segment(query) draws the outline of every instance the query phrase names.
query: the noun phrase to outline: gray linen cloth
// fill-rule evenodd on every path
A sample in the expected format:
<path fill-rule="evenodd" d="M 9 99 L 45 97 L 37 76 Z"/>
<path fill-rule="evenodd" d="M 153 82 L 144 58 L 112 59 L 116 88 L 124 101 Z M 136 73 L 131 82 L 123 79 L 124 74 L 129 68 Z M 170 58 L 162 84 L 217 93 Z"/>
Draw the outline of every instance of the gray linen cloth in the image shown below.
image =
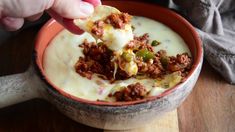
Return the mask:
<path fill-rule="evenodd" d="M 188 20 L 196 27 L 199 34 L 203 42 L 204 48 L 205 57 L 212 67 L 217 71 L 223 76 L 225 80 L 232 84 L 235 84 L 235 0 L 173 0 L 173 2 L 170 2 L 169 6 L 175 8 L 185 15 Z"/>
<path fill-rule="evenodd" d="M 220 73 L 228 83 L 235 84 L 235 0 L 172 0 L 146 0 L 146 2 L 155 2 L 163 6 L 176 9 L 177 10 L 196 27 L 198 32 L 202 39 L 204 45 L 204 49 L 205 57 L 212 67 Z M 12 35 L 16 35 L 16 33 L 11 33 L 0 30 L 0 44 Z M 40 21 L 46 21 L 44 19 Z M 28 27 L 27 25 L 24 27 Z M 30 24 L 33 25 L 35 24 Z"/>

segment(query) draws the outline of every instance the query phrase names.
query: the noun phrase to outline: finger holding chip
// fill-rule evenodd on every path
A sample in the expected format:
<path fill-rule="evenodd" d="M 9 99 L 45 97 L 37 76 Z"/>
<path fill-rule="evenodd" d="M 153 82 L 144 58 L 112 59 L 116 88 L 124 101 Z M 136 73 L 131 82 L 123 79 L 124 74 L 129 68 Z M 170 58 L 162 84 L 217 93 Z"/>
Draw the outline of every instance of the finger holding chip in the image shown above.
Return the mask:
<path fill-rule="evenodd" d="M 47 13 L 64 27 L 71 32 L 75 34 L 82 34 L 84 31 L 74 24 L 74 19 L 83 18 L 89 17 L 93 12 L 95 7 L 102 4 L 100 0 L 71 0 L 65 1 L 61 0 L 57 0 L 50 9 L 47 10 Z"/>

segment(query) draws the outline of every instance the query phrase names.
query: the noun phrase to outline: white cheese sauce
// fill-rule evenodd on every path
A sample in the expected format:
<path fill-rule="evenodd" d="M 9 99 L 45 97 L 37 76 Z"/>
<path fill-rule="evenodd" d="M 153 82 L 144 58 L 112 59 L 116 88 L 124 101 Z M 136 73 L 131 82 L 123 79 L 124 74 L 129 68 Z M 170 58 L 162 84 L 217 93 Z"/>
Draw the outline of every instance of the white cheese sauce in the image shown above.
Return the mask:
<path fill-rule="evenodd" d="M 155 80 L 151 79 L 139 79 L 133 78 L 125 80 L 119 81 L 114 82 L 116 83 L 111 84 L 107 81 L 99 78 L 95 75 L 93 75 L 91 80 L 81 76 L 75 71 L 74 65 L 78 60 L 80 56 L 83 56 L 82 49 L 78 46 L 86 39 L 91 42 L 96 40 L 88 33 L 84 33 L 81 35 L 76 35 L 72 34 L 66 30 L 63 30 L 53 39 L 46 49 L 44 55 L 43 64 L 46 75 L 52 83 L 66 92 L 74 96 L 81 98 L 96 101 L 97 99 L 101 100 L 112 101 L 114 99 L 108 98 L 108 94 L 116 91 L 121 86 L 126 86 L 134 83 L 139 82 L 147 88 L 147 91 L 151 91 L 151 96 L 155 96 L 163 92 L 165 89 L 154 86 Z M 138 36 L 148 33 L 150 37 L 150 41 L 155 40 L 159 41 L 160 45 L 153 47 L 156 52 L 161 49 L 166 50 L 168 55 L 175 55 L 186 52 L 190 54 L 188 47 L 180 36 L 172 30 L 163 24 L 151 19 L 143 17 L 133 17 L 132 22 L 133 26 L 135 27 L 134 34 Z"/>

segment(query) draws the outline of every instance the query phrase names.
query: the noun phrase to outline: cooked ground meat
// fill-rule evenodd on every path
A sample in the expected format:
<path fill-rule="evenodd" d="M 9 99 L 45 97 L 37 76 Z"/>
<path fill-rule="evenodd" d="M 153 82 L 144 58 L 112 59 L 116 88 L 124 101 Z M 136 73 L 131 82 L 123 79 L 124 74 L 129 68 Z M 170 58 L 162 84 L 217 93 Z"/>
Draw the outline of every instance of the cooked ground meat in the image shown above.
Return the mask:
<path fill-rule="evenodd" d="M 104 26 L 104 22 L 102 21 L 96 21 L 93 26 L 91 30 L 91 33 L 99 37 L 102 37 L 104 32 L 103 28 Z"/>
<path fill-rule="evenodd" d="M 143 75 L 151 78 L 155 78 L 162 77 L 163 75 L 171 73 L 177 71 L 181 72 L 183 77 L 185 77 L 190 69 L 191 68 L 192 60 L 187 53 L 179 54 L 176 57 L 172 56 L 167 56 L 166 51 L 161 50 L 154 54 L 153 49 L 148 43 L 148 36 L 149 35 L 145 34 L 139 37 L 135 37 L 133 42 L 133 46 L 126 45 L 128 49 L 132 49 L 136 55 L 135 61 L 136 65 L 137 63 L 138 71 L 137 75 Z M 134 76 L 130 76 L 124 71 L 117 66 L 117 71 L 115 75 L 114 74 L 115 69 L 115 65 L 112 60 L 114 55 L 113 51 L 109 50 L 105 44 L 101 43 L 97 44 L 94 42 L 89 43 L 86 39 L 83 44 L 79 46 L 83 48 L 84 57 L 80 57 L 78 61 L 75 66 L 76 72 L 80 74 L 81 76 L 86 77 L 90 79 L 95 72 L 98 76 L 104 79 L 109 80 L 112 82 L 116 80 L 122 80 L 127 79 L 131 77 L 136 77 Z M 125 61 L 121 61 L 121 63 L 116 64 L 128 63 Z M 144 56 L 145 57 L 141 57 L 141 55 Z"/>
<path fill-rule="evenodd" d="M 154 59 L 153 62 L 154 63 L 148 62 L 147 63 L 142 61 L 143 60 L 137 60 L 138 72 L 139 74 L 143 74 L 148 76 L 154 78 L 161 76 L 164 70 L 160 62 L 159 63 L 157 59 Z"/>
<path fill-rule="evenodd" d="M 147 44 L 149 43 L 149 35 L 150 34 L 146 33 L 141 36 L 134 36 L 134 40 L 140 41 L 141 42 Z"/>
<path fill-rule="evenodd" d="M 80 74 L 80 75 L 89 79 L 91 79 L 91 78 L 94 72 L 95 73 L 102 73 L 103 71 L 102 66 L 97 62 L 93 60 L 88 58 L 84 58 L 80 57 L 78 61 L 75 65 L 76 69 L 76 72 Z"/>
<path fill-rule="evenodd" d="M 134 36 L 134 40 L 129 42 L 126 46 L 126 49 L 134 49 L 132 50 L 136 51 L 143 49 L 146 49 L 152 52 L 153 52 L 153 48 L 149 43 L 148 45 L 149 40 L 149 36 L 147 33 L 141 36 Z"/>
<path fill-rule="evenodd" d="M 129 23 L 131 19 L 131 16 L 127 13 L 121 13 L 119 14 L 113 13 L 107 17 L 104 21 L 105 23 L 110 24 L 115 28 L 122 29 L 125 27 L 125 24 Z"/>
<path fill-rule="evenodd" d="M 192 60 L 187 53 L 182 53 L 184 54 L 177 54 L 177 56 L 175 57 L 169 57 L 169 61 L 167 66 L 167 70 L 171 71 L 172 72 L 178 71 L 185 72 L 186 72 L 191 68 Z"/>
<path fill-rule="evenodd" d="M 113 95 L 108 95 L 110 96 L 114 96 L 116 99 L 116 101 L 131 101 L 143 99 L 146 96 L 147 92 L 146 88 L 138 82 L 137 83 L 128 85 L 128 86 L 124 88 L 120 91 L 115 92 Z"/>
<path fill-rule="evenodd" d="M 78 61 L 75 65 L 76 72 L 80 74 L 81 76 L 86 77 L 89 79 L 91 79 L 91 78 L 94 73 L 99 74 L 97 75 L 103 79 L 108 80 L 109 80 L 112 82 L 114 81 L 114 69 L 115 71 L 114 63 L 111 61 L 113 56 L 113 52 L 107 48 L 107 46 L 103 44 L 99 45 L 93 42 L 89 43 L 86 39 L 81 45 L 79 45 L 82 49 L 83 47 L 83 53 L 85 57 L 80 57 Z M 121 80 L 129 78 L 127 74 L 119 68 L 118 67 L 115 77 L 116 80 Z"/>
<path fill-rule="evenodd" d="M 176 58 L 178 63 L 182 64 L 186 67 L 190 66 L 192 61 L 188 54 L 189 53 L 182 53 L 184 54 L 179 54 L 175 57 L 178 57 Z"/>
<path fill-rule="evenodd" d="M 125 25 L 126 24 L 130 22 L 131 18 L 131 16 L 130 15 L 126 13 L 122 13 L 118 14 L 112 13 L 111 15 L 107 16 L 108 17 L 104 20 L 99 20 L 95 22 L 94 23 L 94 24 L 91 29 L 91 33 L 99 37 L 102 37 L 104 33 L 104 25 L 106 24 L 110 24 L 115 28 L 123 29 Z"/>
<path fill-rule="evenodd" d="M 89 58 L 99 62 L 105 63 L 110 61 L 110 57 L 112 56 L 113 52 L 107 48 L 108 47 L 101 43 L 100 45 L 99 45 L 94 42 L 89 43 L 86 39 L 85 41 L 79 46 L 83 48 L 83 53 L 86 58 Z"/>

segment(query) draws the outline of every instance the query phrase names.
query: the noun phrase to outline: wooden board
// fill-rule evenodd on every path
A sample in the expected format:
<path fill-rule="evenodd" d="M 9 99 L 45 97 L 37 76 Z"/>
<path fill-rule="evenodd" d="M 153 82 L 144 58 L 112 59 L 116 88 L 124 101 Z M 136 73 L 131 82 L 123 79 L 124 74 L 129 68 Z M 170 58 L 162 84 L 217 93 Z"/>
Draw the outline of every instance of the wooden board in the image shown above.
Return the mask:
<path fill-rule="evenodd" d="M 179 132 L 178 121 L 177 110 L 174 110 L 174 111 L 167 113 L 159 119 L 153 121 L 152 123 L 140 128 L 130 130 L 126 130 L 114 131 L 104 130 L 104 132 L 158 132 L 156 131 L 163 132 Z"/>
<path fill-rule="evenodd" d="M 208 63 L 205 62 L 203 67 L 202 72 L 196 85 L 194 89 L 191 94 L 179 108 L 178 111 L 180 131 L 185 132 L 235 132 L 235 85 L 231 85 L 224 81 L 222 77 L 217 74 L 215 70 L 210 67 Z"/>

